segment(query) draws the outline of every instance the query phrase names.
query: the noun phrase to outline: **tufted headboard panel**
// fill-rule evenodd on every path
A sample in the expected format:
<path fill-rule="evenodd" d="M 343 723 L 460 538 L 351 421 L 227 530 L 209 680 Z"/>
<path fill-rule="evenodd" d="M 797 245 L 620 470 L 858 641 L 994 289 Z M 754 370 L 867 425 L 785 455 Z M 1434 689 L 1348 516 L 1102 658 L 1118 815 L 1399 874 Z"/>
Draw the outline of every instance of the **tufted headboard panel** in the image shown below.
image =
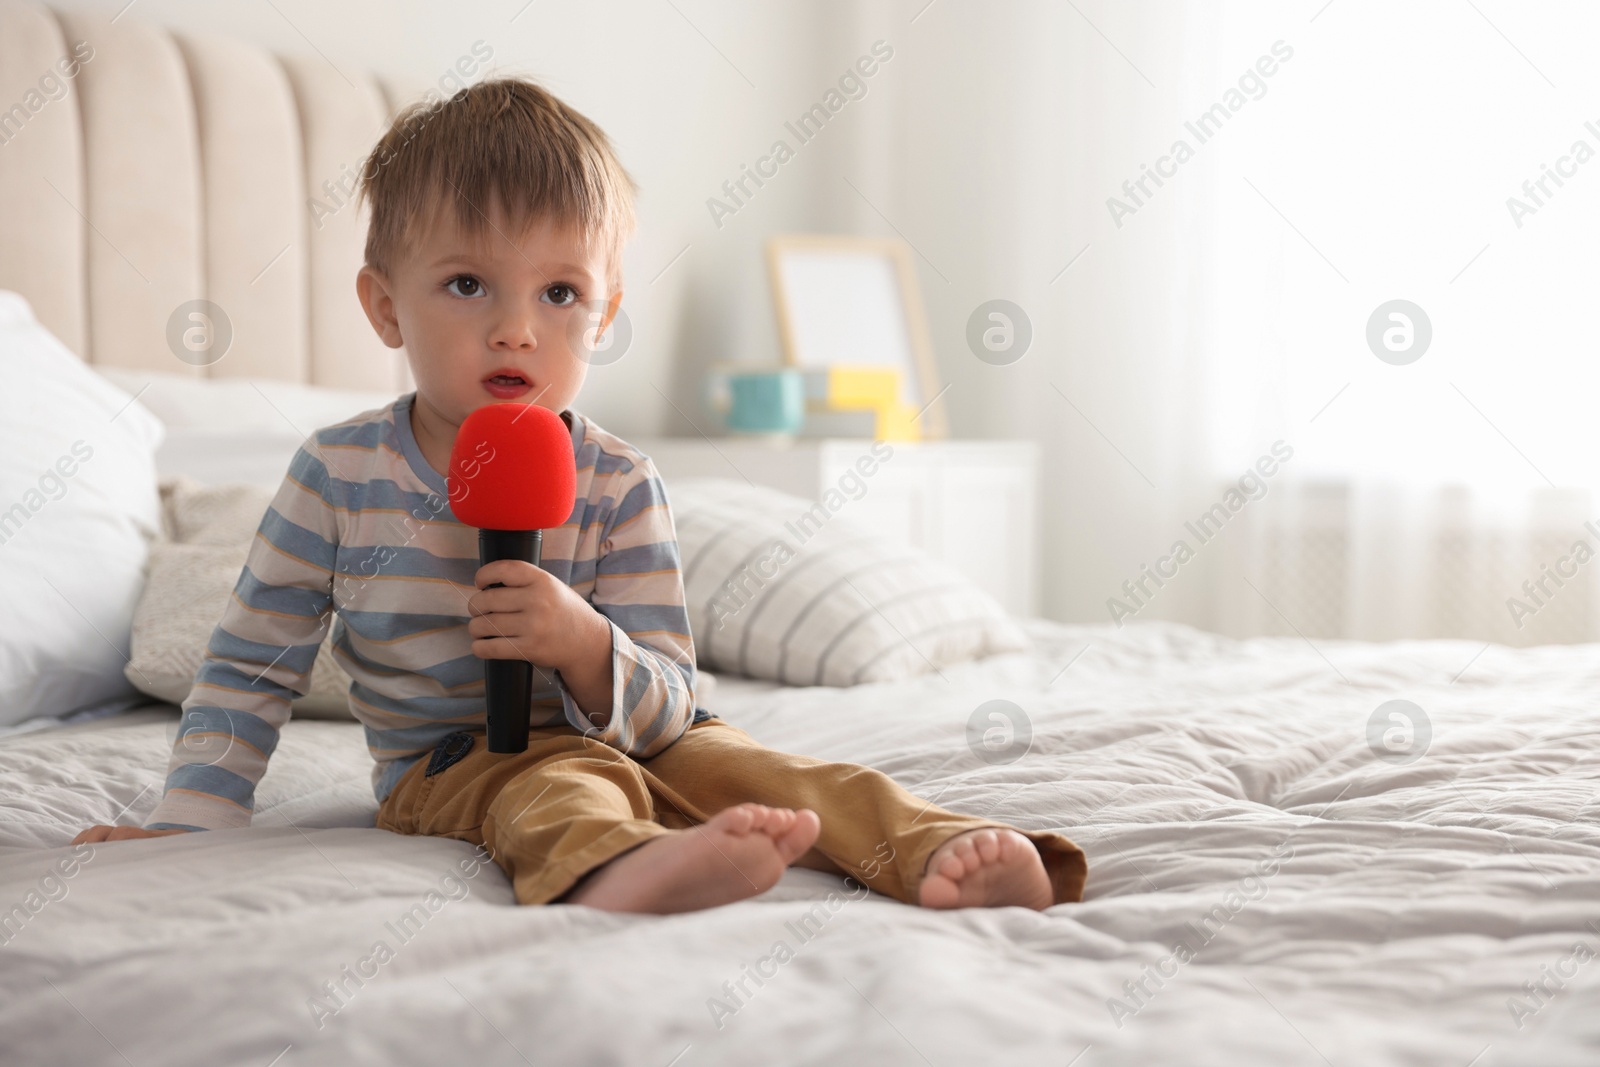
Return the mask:
<path fill-rule="evenodd" d="M 374 390 L 411 388 L 403 356 L 379 342 L 355 298 L 355 275 L 361 263 L 366 219 L 353 202 L 353 177 L 400 101 L 374 78 L 318 57 L 280 58 L 252 45 L 223 37 L 171 33 L 130 16 L 55 12 L 24 0 L 0 0 L 0 287 L 24 294 L 42 323 L 93 365 L 214 377 L 255 378 Z M 232 341 L 221 359 L 179 358 L 168 335 L 190 322 L 180 308 L 196 299 L 213 303 L 231 329 Z"/>

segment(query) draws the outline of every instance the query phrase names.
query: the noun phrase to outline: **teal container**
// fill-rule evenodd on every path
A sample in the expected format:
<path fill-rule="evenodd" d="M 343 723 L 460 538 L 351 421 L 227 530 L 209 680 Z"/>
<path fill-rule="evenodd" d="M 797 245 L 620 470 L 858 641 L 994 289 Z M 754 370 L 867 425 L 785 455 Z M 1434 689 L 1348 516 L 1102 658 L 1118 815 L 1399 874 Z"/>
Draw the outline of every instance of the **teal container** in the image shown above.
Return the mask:
<path fill-rule="evenodd" d="M 803 424 L 805 408 L 804 385 L 801 373 L 796 370 L 775 371 L 734 374 L 727 377 L 731 400 L 726 422 L 727 429 L 734 432 L 761 433 L 797 433 Z"/>

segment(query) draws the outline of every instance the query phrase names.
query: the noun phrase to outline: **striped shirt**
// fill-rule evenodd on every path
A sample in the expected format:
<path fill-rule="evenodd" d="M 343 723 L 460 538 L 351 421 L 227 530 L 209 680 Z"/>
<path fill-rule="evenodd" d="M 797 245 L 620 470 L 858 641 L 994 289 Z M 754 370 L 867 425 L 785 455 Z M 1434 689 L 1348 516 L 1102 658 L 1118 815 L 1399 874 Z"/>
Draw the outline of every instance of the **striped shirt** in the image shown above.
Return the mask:
<path fill-rule="evenodd" d="M 426 461 L 411 431 L 411 395 L 318 432 L 297 452 L 256 533 L 247 560 L 185 702 L 162 797 L 145 828 L 219 829 L 249 825 L 256 788 L 290 713 L 290 701 L 308 690 L 313 664 L 330 621 L 333 655 L 350 677 L 349 703 L 374 759 L 372 786 L 380 804 L 404 772 L 449 733 L 486 724 L 483 660 L 473 655 L 467 625 L 479 562 L 477 530 L 454 519 L 445 478 Z M 564 526 L 544 531 L 540 566 L 581 594 L 611 625 L 613 686 L 610 719 L 597 728 L 572 699 L 557 671 L 535 668 L 530 723 L 534 728 L 567 724 L 637 759 L 651 756 L 675 742 L 694 717 L 695 667 L 675 530 L 664 485 L 649 458 L 573 409 L 566 410 L 577 470 L 575 508 Z"/>

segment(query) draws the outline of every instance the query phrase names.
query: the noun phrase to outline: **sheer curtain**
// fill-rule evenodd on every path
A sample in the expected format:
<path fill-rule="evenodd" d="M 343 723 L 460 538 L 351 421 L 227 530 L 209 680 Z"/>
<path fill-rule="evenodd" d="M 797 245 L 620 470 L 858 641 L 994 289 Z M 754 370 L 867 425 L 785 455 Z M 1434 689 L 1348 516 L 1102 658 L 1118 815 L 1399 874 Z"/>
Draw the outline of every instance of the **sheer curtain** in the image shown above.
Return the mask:
<path fill-rule="evenodd" d="M 1596 39 L 1600 14 L 1577 3 L 1225 2 L 1173 5 L 1037 0 L 996 5 L 942 1 L 861 7 L 829 33 L 838 47 L 863 34 L 894 35 L 897 67 L 840 162 L 855 177 L 834 218 L 877 232 L 897 232 L 917 248 L 955 433 L 1029 438 L 1042 443 L 1046 614 L 1065 619 L 1168 618 L 1226 632 L 1374 638 L 1456 636 L 1518 644 L 1595 639 L 1600 512 L 1594 501 L 1595 296 L 1600 278 L 1600 111 L 1583 42 Z M 1001 298 L 1021 306 L 1034 335 L 1023 357 L 1000 367 L 978 359 L 966 345 L 967 320 L 982 301 Z"/>
<path fill-rule="evenodd" d="M 1206 259 L 1229 284 L 1216 294 L 1206 440 L 1215 458 L 1236 461 L 1270 431 L 1295 443 L 1281 492 L 1263 498 L 1235 545 L 1236 567 L 1257 586 L 1230 602 L 1225 579 L 1216 599 L 1222 628 L 1377 638 L 1453 636 L 1520 644 L 1596 639 L 1594 533 L 1593 404 L 1600 384 L 1591 323 L 1599 272 L 1591 236 L 1600 220 L 1600 113 L 1585 114 L 1590 66 L 1574 46 L 1600 30 L 1600 14 L 1579 4 L 1346 4 L 1340 1 L 1306 22 L 1274 112 L 1263 111 L 1261 128 L 1221 146 L 1216 233 Z M 1249 28 L 1254 11 L 1233 9 L 1223 39 Z"/>

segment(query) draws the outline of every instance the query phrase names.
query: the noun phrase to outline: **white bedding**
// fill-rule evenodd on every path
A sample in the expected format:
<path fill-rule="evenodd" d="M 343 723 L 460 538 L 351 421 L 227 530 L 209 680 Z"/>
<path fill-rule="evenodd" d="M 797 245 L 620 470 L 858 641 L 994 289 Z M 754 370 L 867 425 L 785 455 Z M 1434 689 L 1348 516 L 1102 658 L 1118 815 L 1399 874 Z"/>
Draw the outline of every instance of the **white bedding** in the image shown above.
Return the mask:
<path fill-rule="evenodd" d="M 1594 1064 L 1600 1062 L 1600 653 L 1594 646 L 1507 650 L 1473 643 L 1236 642 L 1173 625 L 1131 624 L 1121 630 L 1029 622 L 1037 656 L 1008 655 L 892 686 L 796 690 L 721 678 L 714 710 L 769 745 L 881 767 L 918 794 L 1030 828 L 1056 828 L 1073 835 L 1091 861 L 1085 902 L 1040 913 L 1019 910 L 922 911 L 884 898 L 853 899 L 841 879 L 792 869 L 774 891 L 730 907 L 675 917 L 632 917 L 563 906 L 521 909 L 492 865 L 453 884 L 444 877 L 473 852 L 459 841 L 404 838 L 370 828 L 373 808 L 359 726 L 295 720 L 270 765 L 252 828 L 94 846 L 92 857 L 0 948 L 0 1063 L 47 1064 Z M 154 805 L 175 716 L 167 711 L 0 740 L 0 908 L 37 890 L 73 833 L 130 805 L 125 823 Z M 1032 719 L 1034 746 L 1020 761 L 984 763 L 965 747 L 967 716 L 984 700 L 1008 698 Z M 1391 698 L 1415 701 L 1433 726 L 1431 749 L 1409 766 L 1377 760 L 1366 742 L 1369 715 Z M 319 1030 L 308 1001 L 377 943 L 392 949 Z M 720 1022 L 709 1002 L 784 939 L 795 954 Z M 1178 938 L 1221 903 L 1226 920 L 1189 963 L 1167 961 Z M 387 925 L 439 890 L 426 925 L 403 943 Z M 789 926 L 832 891 L 838 908 L 802 943 Z M 1151 995 L 1133 1000 L 1124 983 L 1143 981 Z"/>

